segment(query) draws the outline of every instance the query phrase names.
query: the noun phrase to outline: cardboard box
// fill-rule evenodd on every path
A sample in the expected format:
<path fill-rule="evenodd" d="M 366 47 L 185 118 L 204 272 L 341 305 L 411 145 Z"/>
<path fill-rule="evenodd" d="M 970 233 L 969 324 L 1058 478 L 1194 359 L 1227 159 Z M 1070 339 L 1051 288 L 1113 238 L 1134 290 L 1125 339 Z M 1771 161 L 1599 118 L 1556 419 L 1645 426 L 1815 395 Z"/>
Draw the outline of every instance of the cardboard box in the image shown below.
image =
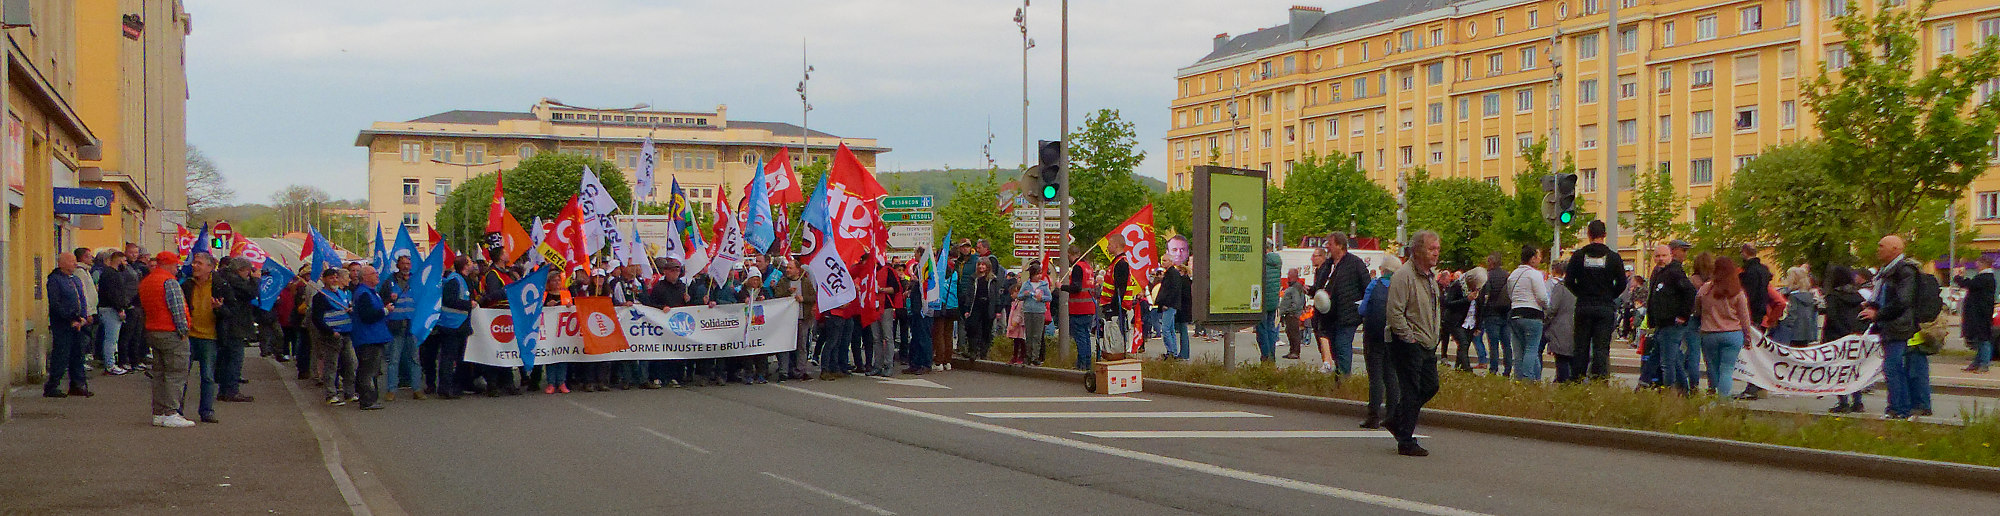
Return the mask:
<path fill-rule="evenodd" d="M 1134 359 L 1125 360 L 1101 361 L 1094 363 L 1094 373 L 1097 377 L 1098 392 L 1104 394 L 1122 394 L 1142 391 L 1142 372 L 1141 361 Z"/>

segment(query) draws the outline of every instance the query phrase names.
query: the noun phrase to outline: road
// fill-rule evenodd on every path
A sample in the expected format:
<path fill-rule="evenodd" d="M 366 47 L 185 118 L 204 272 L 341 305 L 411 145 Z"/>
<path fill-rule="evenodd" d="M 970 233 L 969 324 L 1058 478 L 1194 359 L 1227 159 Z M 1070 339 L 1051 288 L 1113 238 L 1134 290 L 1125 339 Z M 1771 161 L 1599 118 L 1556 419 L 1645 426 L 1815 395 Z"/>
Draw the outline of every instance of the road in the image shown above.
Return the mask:
<path fill-rule="evenodd" d="M 1386 434 L 1358 431 L 1352 418 L 1141 393 L 1120 398 L 1086 395 L 1077 384 L 957 371 L 920 377 L 934 386 L 859 378 L 774 385 L 393 402 L 382 412 L 314 405 L 342 435 L 348 470 L 365 489 L 376 485 L 408 514 L 529 513 L 597 514 L 670 511 L 693 514 L 763 514 L 791 512 L 838 514 L 1649 514 L 1668 512 L 1726 514 L 1981 513 L 2000 501 L 2000 495 L 1431 428 L 1422 429 L 1431 458 L 1399 457 Z"/>

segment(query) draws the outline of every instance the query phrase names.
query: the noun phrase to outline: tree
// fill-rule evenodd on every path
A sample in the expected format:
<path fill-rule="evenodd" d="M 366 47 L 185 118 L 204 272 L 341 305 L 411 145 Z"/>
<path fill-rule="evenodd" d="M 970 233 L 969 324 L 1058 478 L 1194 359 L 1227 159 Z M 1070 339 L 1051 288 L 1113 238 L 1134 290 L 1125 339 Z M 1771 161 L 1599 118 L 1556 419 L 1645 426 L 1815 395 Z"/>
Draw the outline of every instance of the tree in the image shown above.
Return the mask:
<path fill-rule="evenodd" d="M 1486 255 L 1502 246 L 1502 239 L 1492 228 L 1492 222 L 1498 218 L 1507 205 L 1507 198 L 1497 185 L 1467 178 L 1434 179 L 1423 169 L 1417 169 L 1407 181 L 1408 227 L 1412 233 L 1419 230 L 1433 230 L 1441 236 L 1440 266 L 1455 269 L 1462 269 L 1482 264 Z"/>
<path fill-rule="evenodd" d="M 1083 125 L 1070 134 L 1070 170 L 1067 177 L 1072 205 L 1072 235 L 1082 242 L 1094 242 L 1140 209 L 1148 198 L 1148 189 L 1134 177 L 1133 172 L 1146 155 L 1138 150 L 1134 124 L 1120 120 L 1118 110 L 1102 109 L 1088 116 Z"/>
<path fill-rule="evenodd" d="M 587 166 L 595 173 L 618 206 L 618 214 L 633 214 L 631 190 L 619 169 L 612 163 L 592 157 L 563 153 L 540 153 L 519 163 L 516 167 L 503 171 L 506 208 L 526 229 L 536 217 L 547 219 L 558 213 L 579 190 L 583 168 Z M 438 229 L 448 240 L 460 244 L 481 241 L 492 202 L 494 172 L 475 176 L 450 192 L 445 203 L 439 207 L 434 220 L 438 221 Z"/>
<path fill-rule="evenodd" d="M 1676 192 L 1671 171 L 1650 169 L 1634 178 L 1634 194 L 1631 199 L 1633 207 L 1631 216 L 1619 225 L 1631 230 L 1641 247 L 1640 253 L 1643 264 L 1658 243 L 1688 231 L 1688 225 L 1679 222 L 1682 213 L 1686 210 L 1687 200 Z M 1619 185 L 1608 185 L 1614 189 Z"/>
<path fill-rule="evenodd" d="M 1349 232 L 1354 235 L 1379 237 L 1393 234 L 1395 227 L 1395 203 L 1393 195 L 1381 185 L 1371 180 L 1352 158 L 1339 155 L 1322 157 L 1309 154 L 1296 163 L 1286 179 L 1284 188 L 1272 190 L 1268 200 L 1270 219 L 1283 224 L 1286 240 L 1291 241 L 1304 236 L 1337 231 Z"/>
<path fill-rule="evenodd" d="M 1154 216 L 1156 235 L 1161 235 L 1162 240 L 1169 231 L 1184 236 L 1192 231 L 1192 190 L 1187 190 L 1151 194 L 1150 203 L 1154 205 Z M 1164 239 L 1160 242 L 1164 250 Z"/>
<path fill-rule="evenodd" d="M 316 220 L 313 216 L 313 210 L 331 200 L 330 195 L 317 187 L 305 185 L 290 185 L 274 193 L 271 198 L 272 206 L 280 215 L 278 232 L 304 232 L 308 225 L 315 224 Z"/>
<path fill-rule="evenodd" d="M 1855 219 L 1871 236 L 1911 231 L 1911 220 L 1925 200 L 1956 200 L 1985 169 L 1991 139 L 2000 127 L 2000 95 L 1975 104 L 1972 100 L 1979 84 L 2000 75 L 2000 44 L 1990 38 L 1972 51 L 1941 56 L 1936 66 L 1919 72 L 1916 64 L 1923 51 L 1927 16 L 1935 0 L 1926 0 L 1915 7 L 1883 1 L 1874 15 L 1855 13 L 1837 18 L 1835 24 L 1845 38 L 1841 48 L 1850 65 L 1834 70 L 1823 60 L 1819 74 L 1801 92 L 1815 116 L 1829 162 L 1840 164 L 1830 169 L 1831 180 L 1866 193 L 1859 197 Z"/>
<path fill-rule="evenodd" d="M 1707 231 L 1704 244 L 1726 249 L 1745 240 L 1772 244 L 1779 263 L 1809 262 L 1816 265 L 1852 263 L 1854 255 L 1853 243 L 1867 238 L 1867 229 L 1854 224 L 1861 204 L 1861 190 L 1837 180 L 1829 173 L 1827 146 L 1821 142 L 1800 142 L 1769 148 L 1734 174 L 1728 187 L 1714 194 L 1720 201 L 1710 219 L 1704 219 L 1703 226 L 1716 221 L 1732 231 Z M 1723 240 L 1734 237 L 1738 242 Z"/>
<path fill-rule="evenodd" d="M 204 211 L 227 204 L 235 195 L 235 191 L 227 187 L 225 179 L 214 162 L 193 145 L 188 145 L 186 153 L 186 195 L 188 216 L 189 220 L 204 220 Z"/>
<path fill-rule="evenodd" d="M 1523 151 L 1528 165 L 1514 177 L 1514 192 L 1499 220 L 1497 231 L 1506 247 L 1515 248 L 1531 245 L 1547 249 L 1553 244 L 1554 229 L 1542 214 L 1545 193 L 1541 190 L 1541 178 L 1554 174 L 1574 174 L 1576 170 L 1573 159 L 1565 154 L 1561 168 L 1555 168 L 1548 157 L 1548 140 L 1544 138 Z M 1562 227 L 1563 243 L 1577 243 L 1577 232 L 1591 217 L 1586 213 L 1579 213 L 1572 223 Z M 1514 254 L 1509 248 L 1508 256 Z"/>
<path fill-rule="evenodd" d="M 995 255 L 1002 257 L 1003 262 L 1011 263 L 1013 246 L 1013 229 L 1007 216 L 994 207 L 999 194 L 998 172 L 995 168 L 983 181 L 955 182 L 958 192 L 938 211 L 939 224 L 935 227 L 937 238 L 943 238 L 948 231 L 954 240 L 975 239 L 987 239 L 991 244 Z"/>

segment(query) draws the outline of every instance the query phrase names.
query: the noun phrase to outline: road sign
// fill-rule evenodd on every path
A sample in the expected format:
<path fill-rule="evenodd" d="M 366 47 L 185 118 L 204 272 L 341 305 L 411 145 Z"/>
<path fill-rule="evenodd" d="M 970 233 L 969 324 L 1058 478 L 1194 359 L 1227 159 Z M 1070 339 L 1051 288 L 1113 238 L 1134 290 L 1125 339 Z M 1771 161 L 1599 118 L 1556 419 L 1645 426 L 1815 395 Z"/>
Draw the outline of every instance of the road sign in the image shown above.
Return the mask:
<path fill-rule="evenodd" d="M 934 214 L 930 212 L 884 212 L 881 219 L 885 222 L 927 222 L 934 220 Z"/>
<path fill-rule="evenodd" d="M 1016 247 L 1037 246 L 1052 246 L 1057 244 L 1060 240 L 1057 233 L 1047 233 L 1023 232 L 1014 234 L 1014 242 Z"/>
<path fill-rule="evenodd" d="M 888 226 L 888 240 L 891 248 L 904 249 L 929 248 L 935 240 L 933 226 L 926 224 L 904 224 Z"/>
<path fill-rule="evenodd" d="M 1018 258 L 1025 259 L 1039 259 L 1048 256 L 1053 257 L 1058 254 L 1056 250 L 1052 249 L 1022 249 L 1018 248 L 1013 251 L 1013 255 Z"/>
<path fill-rule="evenodd" d="M 1057 210 L 1045 208 L 1016 208 L 1012 213 L 1014 219 L 1055 219 L 1058 215 Z"/>
<path fill-rule="evenodd" d="M 1059 222 L 1052 220 L 1030 219 L 1026 220 L 1015 220 L 1011 221 L 1011 225 L 1017 232 L 1028 231 L 1053 231 L 1058 229 Z"/>
<path fill-rule="evenodd" d="M 881 208 L 885 210 L 914 209 L 920 209 L 927 210 L 933 208 L 933 197 L 928 195 L 918 195 L 914 196 L 888 196 L 881 199 Z"/>

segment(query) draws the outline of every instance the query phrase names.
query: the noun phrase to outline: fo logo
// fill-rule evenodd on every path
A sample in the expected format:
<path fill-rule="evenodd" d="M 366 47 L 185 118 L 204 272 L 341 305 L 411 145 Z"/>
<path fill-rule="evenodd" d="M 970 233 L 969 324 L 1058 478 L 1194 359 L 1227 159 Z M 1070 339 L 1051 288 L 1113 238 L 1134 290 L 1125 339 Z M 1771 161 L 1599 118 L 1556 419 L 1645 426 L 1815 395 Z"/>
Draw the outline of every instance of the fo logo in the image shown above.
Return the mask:
<path fill-rule="evenodd" d="M 685 337 L 694 332 L 695 328 L 695 320 L 693 316 L 687 312 L 675 312 L 669 319 L 667 323 L 668 329 L 678 336 Z"/>
<path fill-rule="evenodd" d="M 489 327 L 489 331 L 497 342 L 505 343 L 512 342 L 514 338 L 514 325 L 511 316 L 503 314 L 496 317 L 492 320 Z"/>
<path fill-rule="evenodd" d="M 601 312 L 593 312 L 589 316 L 585 324 L 585 328 L 591 335 L 601 338 L 611 337 L 619 331 L 616 321 L 608 314 Z"/>

